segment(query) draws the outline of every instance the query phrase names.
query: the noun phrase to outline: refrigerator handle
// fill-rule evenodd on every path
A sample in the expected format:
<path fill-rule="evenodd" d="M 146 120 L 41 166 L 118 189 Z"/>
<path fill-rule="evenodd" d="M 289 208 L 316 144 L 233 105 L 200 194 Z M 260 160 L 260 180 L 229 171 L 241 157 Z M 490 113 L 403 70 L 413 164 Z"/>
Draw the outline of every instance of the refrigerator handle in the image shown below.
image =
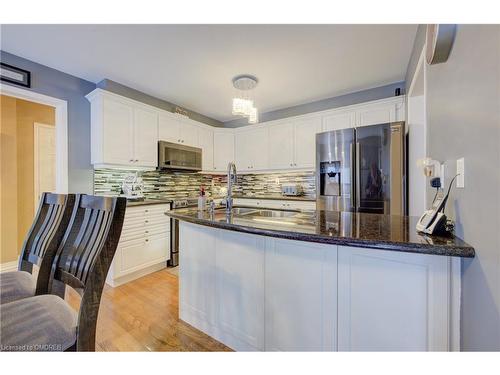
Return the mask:
<path fill-rule="evenodd" d="M 356 156 L 355 158 L 356 182 L 356 212 L 359 209 L 361 201 L 361 185 L 360 164 L 360 143 L 356 141 L 356 148 L 355 152 Z"/>
<path fill-rule="evenodd" d="M 351 209 L 355 210 L 356 206 L 356 195 L 355 191 L 356 186 L 355 177 L 356 164 L 355 160 L 356 158 L 356 154 L 353 141 L 352 143 L 351 141 L 350 145 L 351 175 L 350 180 L 351 178 L 350 185 L 350 193 Z"/>

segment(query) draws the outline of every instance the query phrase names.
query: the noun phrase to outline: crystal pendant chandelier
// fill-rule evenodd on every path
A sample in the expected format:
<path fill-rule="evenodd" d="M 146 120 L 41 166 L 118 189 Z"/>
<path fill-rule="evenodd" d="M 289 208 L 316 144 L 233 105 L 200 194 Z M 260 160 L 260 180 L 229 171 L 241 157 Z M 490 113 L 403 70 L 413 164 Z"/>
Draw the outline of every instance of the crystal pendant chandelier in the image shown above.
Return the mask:
<path fill-rule="evenodd" d="M 233 99 L 232 106 L 232 114 L 235 115 L 247 117 L 250 124 L 254 124 L 258 122 L 258 113 L 257 109 L 254 105 L 254 101 L 250 97 L 251 90 L 255 88 L 258 82 L 257 78 L 253 76 L 249 75 L 239 75 L 233 78 L 232 82 L 237 92 Z"/>

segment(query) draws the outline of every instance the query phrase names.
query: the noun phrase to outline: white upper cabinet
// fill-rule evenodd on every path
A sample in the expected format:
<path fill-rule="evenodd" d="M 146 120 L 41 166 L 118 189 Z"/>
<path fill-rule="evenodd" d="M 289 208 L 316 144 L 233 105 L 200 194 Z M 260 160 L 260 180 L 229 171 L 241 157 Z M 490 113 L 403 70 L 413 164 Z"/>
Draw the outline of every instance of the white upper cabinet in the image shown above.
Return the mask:
<path fill-rule="evenodd" d="M 284 123 L 273 124 L 269 126 L 269 148 L 269 169 L 275 169 L 314 168 L 315 159 L 315 138 L 317 133 L 321 132 L 321 117 L 306 117 Z"/>
<path fill-rule="evenodd" d="M 199 147 L 198 136 L 198 127 L 195 122 L 183 116 L 166 112 L 159 115 L 159 139 L 161 140 L 195 147 Z"/>
<path fill-rule="evenodd" d="M 402 110 L 403 104 L 403 99 L 398 100 L 390 100 L 392 101 L 374 103 L 360 106 L 356 111 L 356 126 L 365 126 L 404 120 L 404 111 Z"/>
<path fill-rule="evenodd" d="M 238 130 L 235 135 L 235 150 L 236 164 L 239 171 L 249 171 L 264 170 L 268 168 L 268 129 L 265 127 L 258 127 L 244 130 Z"/>
<path fill-rule="evenodd" d="M 234 132 L 227 130 L 229 131 L 215 130 L 214 133 L 214 171 L 218 173 L 225 173 L 227 170 L 228 163 L 235 160 L 234 157 Z"/>
<path fill-rule="evenodd" d="M 125 165 L 133 164 L 135 159 L 133 153 L 134 121 L 134 109 L 126 104 L 108 97 L 100 98 L 99 106 L 92 107 L 92 117 L 97 119 L 97 123 L 93 123 L 91 134 L 92 138 L 91 146 L 100 146 L 92 149 L 92 159 L 93 163 L 105 163 Z"/>
<path fill-rule="evenodd" d="M 294 125 L 290 122 L 285 123 L 278 123 L 269 126 L 269 137 L 268 135 L 269 142 L 268 146 L 269 154 L 269 169 L 289 169 L 294 167 L 294 149 L 293 151 L 294 143 Z"/>
<path fill-rule="evenodd" d="M 90 93 L 87 97 L 91 103 L 91 158 L 92 164 L 102 166 L 107 165 L 111 166 L 115 165 L 128 167 L 155 168 L 157 164 L 158 116 L 156 112 L 149 110 L 147 106 L 136 105 L 124 98 L 98 89 Z"/>
<path fill-rule="evenodd" d="M 316 134 L 321 132 L 321 117 L 315 118 L 308 118 L 297 120 L 294 124 L 294 168 L 312 168 L 315 166 L 316 148 Z"/>
<path fill-rule="evenodd" d="M 134 111 L 134 162 L 142 166 L 156 167 L 158 154 L 156 142 L 158 138 L 158 114 L 152 111 L 137 108 Z M 156 140 L 153 143 L 152 140 Z"/>
<path fill-rule="evenodd" d="M 212 171 L 214 168 L 214 142 L 213 131 L 206 128 L 200 127 L 198 130 L 199 142 L 199 146 L 202 150 L 202 167 L 203 171 Z"/>
<path fill-rule="evenodd" d="M 183 119 L 182 124 L 180 130 L 180 143 L 191 146 L 198 147 L 199 143 L 198 134 L 199 128 L 194 121 L 187 119 Z"/>
<path fill-rule="evenodd" d="M 161 113 L 159 116 L 159 127 L 158 132 L 160 141 L 166 141 L 176 143 L 181 143 L 180 140 L 181 140 L 180 133 L 181 123 L 179 119 L 174 117 L 170 114 L 166 113 Z"/>
<path fill-rule="evenodd" d="M 340 110 L 323 117 L 322 124 L 322 131 L 325 132 L 335 130 L 350 128 L 355 127 L 356 115 L 355 110 Z"/>

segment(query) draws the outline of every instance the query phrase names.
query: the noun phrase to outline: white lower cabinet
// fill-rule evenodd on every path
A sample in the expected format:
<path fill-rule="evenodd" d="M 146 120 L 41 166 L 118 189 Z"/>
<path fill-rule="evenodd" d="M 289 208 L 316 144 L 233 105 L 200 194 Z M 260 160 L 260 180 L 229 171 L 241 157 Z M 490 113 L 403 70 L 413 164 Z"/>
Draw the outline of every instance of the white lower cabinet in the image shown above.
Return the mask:
<path fill-rule="evenodd" d="M 148 205 L 127 207 L 122 231 L 117 249 L 107 276 L 106 282 L 113 287 L 121 285 L 150 273 L 166 267 L 166 262 L 170 257 L 170 219 L 163 213 L 169 209 L 169 204 L 159 204 L 157 205 Z"/>
<path fill-rule="evenodd" d="M 248 350 L 264 350 L 264 268 L 265 242 L 264 238 L 227 231 L 220 231 L 217 236 L 216 241 L 215 275 L 216 305 L 216 324 L 219 328 L 219 334 L 217 338 L 231 346 L 236 346 Z"/>
<path fill-rule="evenodd" d="M 459 349 L 459 324 L 460 276 L 459 258 L 320 244 L 246 234 L 180 222 L 180 318 L 235 350 L 296 351 L 448 351 Z"/>
<path fill-rule="evenodd" d="M 450 315 L 448 308 L 454 306 L 448 299 L 450 277 L 448 267 L 451 258 L 442 256 L 404 253 L 338 246 L 338 351 L 440 351 L 453 349 L 449 346 Z"/>
<path fill-rule="evenodd" d="M 269 239 L 266 249 L 266 297 L 265 301 L 266 311 L 265 325 L 266 329 L 266 341 L 265 350 L 270 351 L 336 351 L 336 325 L 337 283 L 336 276 L 337 246 L 314 244 L 297 241 Z"/>

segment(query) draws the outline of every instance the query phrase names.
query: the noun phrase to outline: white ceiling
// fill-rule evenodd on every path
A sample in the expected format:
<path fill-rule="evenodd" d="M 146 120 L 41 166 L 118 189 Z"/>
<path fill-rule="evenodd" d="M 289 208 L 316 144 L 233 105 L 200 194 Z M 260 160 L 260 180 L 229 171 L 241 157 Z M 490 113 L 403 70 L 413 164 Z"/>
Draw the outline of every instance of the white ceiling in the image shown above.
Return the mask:
<path fill-rule="evenodd" d="M 107 78 L 221 121 L 233 120 L 230 106 L 234 91 L 230 80 L 237 74 L 250 73 L 259 77 L 259 84 L 253 93 L 260 112 L 265 112 L 383 85 L 403 80 L 410 55 L 417 25 L 1 25 L 1 49 L 14 54 L 96 83 Z"/>

